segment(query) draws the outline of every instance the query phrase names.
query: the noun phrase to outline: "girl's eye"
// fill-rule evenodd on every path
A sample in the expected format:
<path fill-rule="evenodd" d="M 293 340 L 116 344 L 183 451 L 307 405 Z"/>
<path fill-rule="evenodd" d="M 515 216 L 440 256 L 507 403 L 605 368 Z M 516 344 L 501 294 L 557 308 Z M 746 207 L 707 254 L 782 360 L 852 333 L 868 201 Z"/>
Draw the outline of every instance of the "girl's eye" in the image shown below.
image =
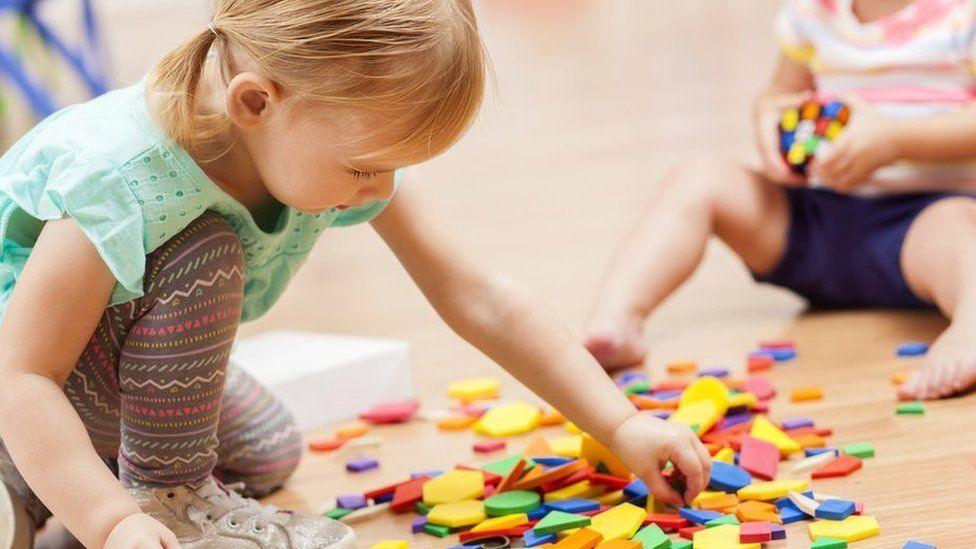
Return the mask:
<path fill-rule="evenodd" d="M 356 170 L 349 170 L 349 173 L 351 173 L 355 179 L 367 180 L 376 176 L 378 172 L 367 172 Z"/>

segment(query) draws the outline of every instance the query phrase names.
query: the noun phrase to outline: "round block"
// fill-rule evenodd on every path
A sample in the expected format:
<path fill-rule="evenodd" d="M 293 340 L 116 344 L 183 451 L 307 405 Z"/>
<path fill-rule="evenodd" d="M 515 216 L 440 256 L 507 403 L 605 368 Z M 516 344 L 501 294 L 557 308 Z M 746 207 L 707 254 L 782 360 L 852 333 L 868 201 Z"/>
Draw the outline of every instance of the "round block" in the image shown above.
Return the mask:
<path fill-rule="evenodd" d="M 687 406 L 703 400 L 709 400 L 714 404 L 719 416 L 724 416 L 728 408 L 728 390 L 725 384 L 713 377 L 706 376 L 698 379 L 684 390 L 679 401 L 679 408 Z"/>
<path fill-rule="evenodd" d="M 499 516 L 523 513 L 527 513 L 539 507 L 542 499 L 538 493 L 529 491 L 513 490 L 494 495 L 484 501 L 484 506 L 485 510 L 489 516 Z"/>

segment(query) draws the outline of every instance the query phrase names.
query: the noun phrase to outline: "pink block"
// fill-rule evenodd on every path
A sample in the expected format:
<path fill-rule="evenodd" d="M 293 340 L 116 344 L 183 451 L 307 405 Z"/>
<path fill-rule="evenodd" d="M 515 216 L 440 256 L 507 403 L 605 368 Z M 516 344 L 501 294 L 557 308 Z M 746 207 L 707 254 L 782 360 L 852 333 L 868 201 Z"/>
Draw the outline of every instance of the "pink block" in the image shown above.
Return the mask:
<path fill-rule="evenodd" d="M 481 442 L 477 442 L 473 444 L 473 451 L 480 453 L 489 453 L 504 449 L 506 447 L 506 443 L 503 441 L 485 441 Z"/>
<path fill-rule="evenodd" d="M 387 403 L 376 405 L 360 414 L 361 419 L 373 424 L 380 424 L 401 423 L 409 421 L 420 406 L 419 400 L 412 399 L 406 401 Z"/>
<path fill-rule="evenodd" d="M 779 449 L 771 443 L 746 435 L 742 440 L 738 465 L 754 476 L 766 480 L 773 480 L 776 476 L 780 455 Z"/>
<path fill-rule="evenodd" d="M 767 400 L 773 398 L 776 394 L 776 389 L 766 378 L 754 375 L 748 378 L 743 385 L 742 389 L 743 391 L 752 393 L 760 400 Z"/>
<path fill-rule="evenodd" d="M 772 527 L 771 523 L 767 522 L 747 522 L 740 525 L 739 530 L 740 534 L 739 543 L 761 543 L 771 541 L 772 537 L 771 531 Z"/>

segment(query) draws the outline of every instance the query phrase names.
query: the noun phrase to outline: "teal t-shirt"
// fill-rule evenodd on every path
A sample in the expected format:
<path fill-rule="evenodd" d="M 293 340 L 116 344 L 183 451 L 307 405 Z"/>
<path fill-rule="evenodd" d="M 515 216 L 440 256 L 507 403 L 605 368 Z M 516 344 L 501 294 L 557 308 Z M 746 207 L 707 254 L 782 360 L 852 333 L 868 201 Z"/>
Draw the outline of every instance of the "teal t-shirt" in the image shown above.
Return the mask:
<path fill-rule="evenodd" d="M 329 226 L 345 226 L 368 221 L 380 213 L 389 201 L 377 201 L 342 211 L 333 209 L 317 214 L 305 214 L 291 208 L 284 208 L 273 231 L 263 231 L 246 208 L 212 182 L 186 152 L 168 138 L 148 113 L 144 81 L 60 111 L 45 119 L 0 157 L 0 315 L 5 309 L 17 280 L 45 221 L 71 217 L 82 227 L 117 280 L 109 306 L 142 296 L 146 256 L 179 232 L 207 209 L 223 215 L 241 238 L 245 263 L 245 278 L 242 320 L 258 318 L 276 301 L 321 234 Z M 396 173 L 395 184 L 399 184 L 401 173 Z M 84 282 L 65 280 L 72 285 Z"/>

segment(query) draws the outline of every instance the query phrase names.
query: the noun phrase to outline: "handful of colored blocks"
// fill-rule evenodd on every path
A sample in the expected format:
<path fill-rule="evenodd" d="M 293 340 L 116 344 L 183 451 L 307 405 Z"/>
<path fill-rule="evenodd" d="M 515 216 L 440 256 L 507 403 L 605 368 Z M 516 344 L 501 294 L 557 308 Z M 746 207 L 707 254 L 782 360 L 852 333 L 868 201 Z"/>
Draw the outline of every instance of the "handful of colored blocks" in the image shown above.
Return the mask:
<path fill-rule="evenodd" d="M 846 125 L 850 116 L 850 109 L 846 104 L 836 101 L 824 104 L 814 101 L 807 101 L 798 108 L 789 108 L 783 112 L 779 126 L 780 150 L 789 166 L 797 173 L 805 175 L 809 163 L 818 153 L 823 154 L 825 146 L 835 139 Z"/>

